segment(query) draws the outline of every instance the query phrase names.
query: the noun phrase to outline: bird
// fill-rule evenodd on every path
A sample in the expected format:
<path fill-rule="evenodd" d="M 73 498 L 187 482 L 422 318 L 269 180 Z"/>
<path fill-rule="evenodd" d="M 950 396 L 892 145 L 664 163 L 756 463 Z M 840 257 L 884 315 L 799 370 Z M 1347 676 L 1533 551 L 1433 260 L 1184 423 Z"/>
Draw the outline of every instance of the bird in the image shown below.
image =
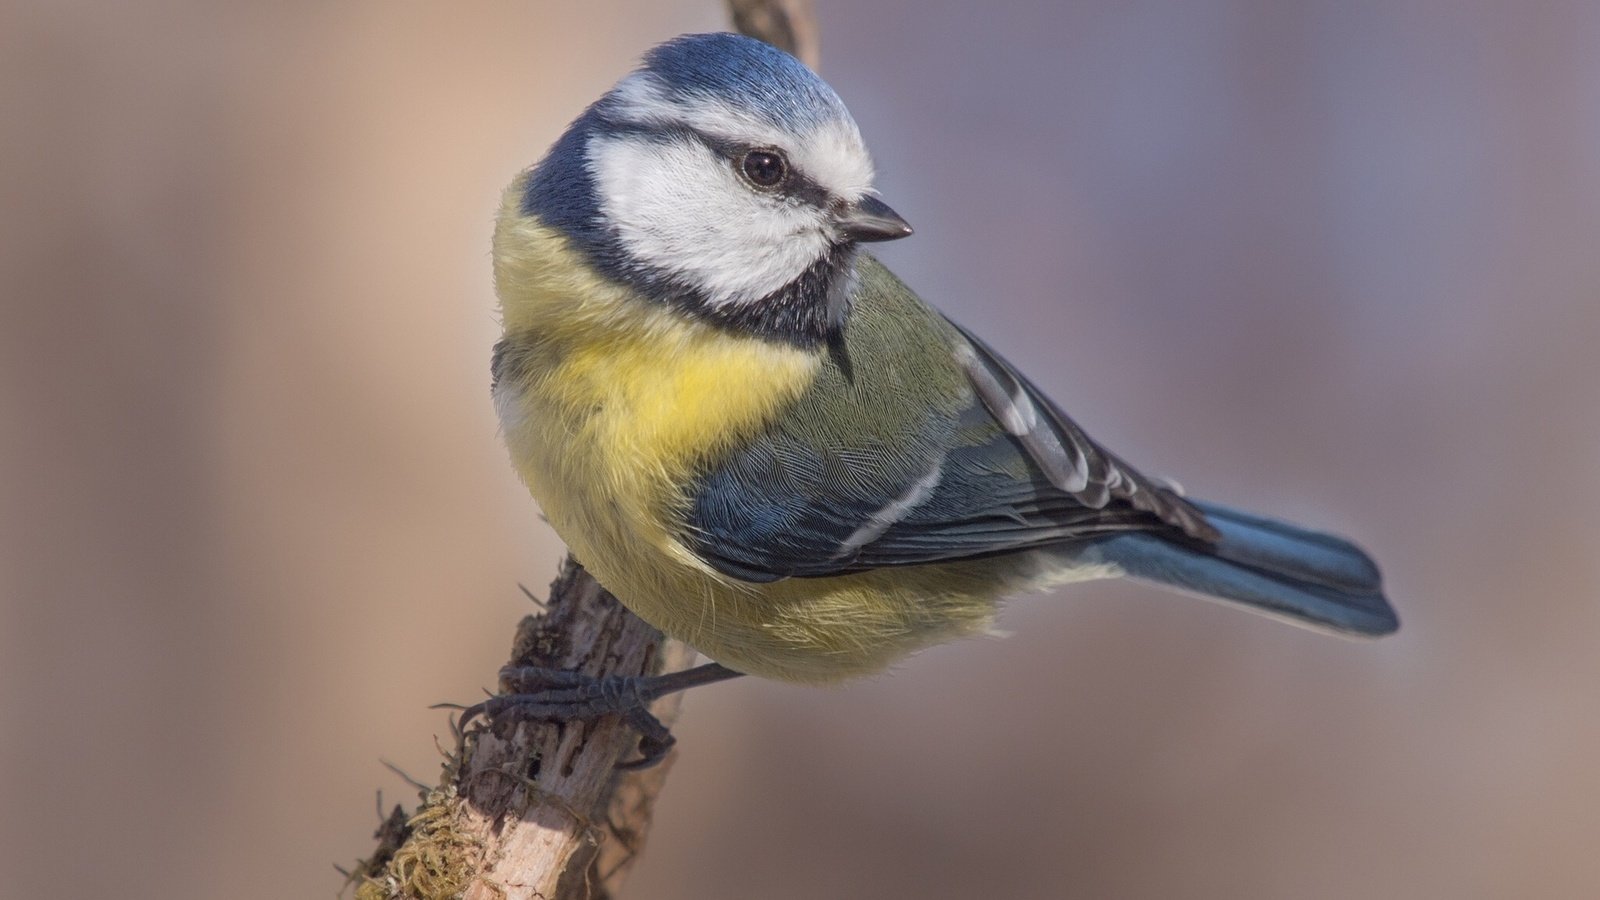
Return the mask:
<path fill-rule="evenodd" d="M 658 760 L 673 740 L 644 707 L 660 694 L 747 674 L 803 684 L 827 684 L 882 671 L 920 648 L 989 630 L 1001 599 L 1092 578 L 1126 577 L 1214 599 L 1329 632 L 1378 637 L 1399 628 L 1373 559 L 1347 539 L 1188 497 L 1173 483 L 1144 475 L 1092 439 L 1037 386 L 979 337 L 922 300 L 863 246 L 910 236 L 913 228 L 874 191 L 874 167 L 854 119 L 831 86 L 789 53 L 748 36 L 709 32 L 665 41 L 573 121 L 541 160 L 507 186 L 496 220 L 492 255 L 503 333 L 492 354 L 492 397 L 514 467 L 575 559 L 632 612 L 711 661 L 674 674 L 600 678 L 520 666 L 501 673 L 508 690 L 467 713 L 561 721 L 618 713 L 640 729 L 640 765 Z"/>

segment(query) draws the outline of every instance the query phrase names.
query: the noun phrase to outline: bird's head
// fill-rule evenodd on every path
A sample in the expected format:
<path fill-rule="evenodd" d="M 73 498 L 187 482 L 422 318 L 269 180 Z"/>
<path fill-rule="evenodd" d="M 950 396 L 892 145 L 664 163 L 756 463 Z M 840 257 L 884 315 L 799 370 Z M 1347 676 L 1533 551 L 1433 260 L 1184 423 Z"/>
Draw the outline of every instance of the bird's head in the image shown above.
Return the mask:
<path fill-rule="evenodd" d="M 643 296 L 724 326 L 799 343 L 819 342 L 845 318 L 856 244 L 908 236 L 912 228 L 872 193 L 873 167 L 856 125 L 839 97 L 822 79 L 789 54 L 749 37 L 719 33 L 683 36 L 654 48 L 637 68 L 575 121 L 532 173 L 522 200 L 522 212 L 563 233 L 600 273 L 634 287 Z"/>

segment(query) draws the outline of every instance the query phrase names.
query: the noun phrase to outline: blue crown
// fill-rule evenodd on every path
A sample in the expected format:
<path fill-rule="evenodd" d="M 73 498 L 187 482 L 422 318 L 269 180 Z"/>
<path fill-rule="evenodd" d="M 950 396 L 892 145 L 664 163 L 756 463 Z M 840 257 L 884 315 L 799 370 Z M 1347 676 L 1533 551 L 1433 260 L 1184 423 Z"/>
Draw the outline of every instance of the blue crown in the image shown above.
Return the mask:
<path fill-rule="evenodd" d="M 692 101 L 698 97 L 719 99 L 763 117 L 778 127 L 814 126 L 826 121 L 850 118 L 846 107 L 831 87 L 795 57 L 760 40 L 731 33 L 708 33 L 679 36 L 652 49 L 643 60 L 642 70 L 656 77 L 671 101 Z"/>

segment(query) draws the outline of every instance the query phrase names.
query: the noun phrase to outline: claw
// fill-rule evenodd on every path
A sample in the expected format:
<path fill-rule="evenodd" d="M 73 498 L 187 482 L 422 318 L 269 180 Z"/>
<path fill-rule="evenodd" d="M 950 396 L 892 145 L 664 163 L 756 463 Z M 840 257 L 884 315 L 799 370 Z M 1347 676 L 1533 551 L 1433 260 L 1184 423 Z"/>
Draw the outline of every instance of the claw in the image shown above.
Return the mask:
<path fill-rule="evenodd" d="M 492 729 L 503 722 L 530 721 L 561 723 L 594 719 L 605 715 L 618 714 L 639 733 L 639 759 L 617 764 L 617 768 L 627 770 L 645 769 L 662 762 L 676 742 L 670 732 L 649 710 L 649 705 L 661 696 L 694 686 L 735 677 L 739 674 L 713 663 L 671 674 L 651 676 L 590 676 L 577 671 L 508 665 L 498 673 L 504 692 L 470 706 L 439 704 L 432 708 L 449 708 L 462 710 L 457 728 L 463 731 L 473 720 L 483 717 Z"/>
<path fill-rule="evenodd" d="M 626 717 L 628 721 L 640 734 L 638 748 L 641 758 L 624 763 L 618 762 L 617 768 L 630 771 L 647 769 L 663 761 L 676 742 L 675 738 L 659 720 L 645 708 L 636 708 L 628 713 Z"/>

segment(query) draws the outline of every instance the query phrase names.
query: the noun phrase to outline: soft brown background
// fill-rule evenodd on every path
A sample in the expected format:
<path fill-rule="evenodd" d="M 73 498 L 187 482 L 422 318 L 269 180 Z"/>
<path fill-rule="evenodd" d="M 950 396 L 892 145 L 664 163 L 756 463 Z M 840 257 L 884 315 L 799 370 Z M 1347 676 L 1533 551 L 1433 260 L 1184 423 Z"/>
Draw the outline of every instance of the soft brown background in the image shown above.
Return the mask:
<path fill-rule="evenodd" d="M 1149 471 L 1181 477 L 1191 491 L 1356 534 L 1381 557 L 1406 628 L 1381 643 L 1344 642 L 1131 585 L 1098 585 L 1013 603 L 1000 623 L 1014 635 L 928 651 L 887 677 L 828 692 L 750 680 L 697 692 L 678 731 L 683 748 L 632 896 L 649 898 L 992 897 L 1600 897 L 1600 6 L 1570 2 L 821 2 L 824 66 L 876 150 L 883 193 L 919 230 L 882 254 L 924 295 L 986 334 L 1103 440 Z M 499 188 L 655 40 L 723 24 L 714 0 L 529 3 L 9 3 L 0 4 L 0 893 L 9 898 L 325 898 L 339 886 L 331 865 L 369 851 L 374 789 L 407 796 L 380 756 L 431 781 L 445 718 L 427 704 L 475 697 L 503 657 L 523 581 L 543 587 L 561 550 L 505 464 L 485 386 L 494 325 L 486 243 Z"/>

